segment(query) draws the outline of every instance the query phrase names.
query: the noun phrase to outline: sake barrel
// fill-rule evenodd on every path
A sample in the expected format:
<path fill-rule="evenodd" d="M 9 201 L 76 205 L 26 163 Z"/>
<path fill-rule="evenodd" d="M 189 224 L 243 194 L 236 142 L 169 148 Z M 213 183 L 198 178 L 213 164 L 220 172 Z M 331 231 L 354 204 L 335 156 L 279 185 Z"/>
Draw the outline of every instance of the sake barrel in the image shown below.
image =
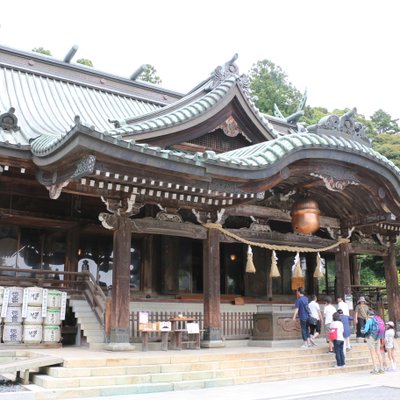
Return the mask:
<path fill-rule="evenodd" d="M 43 342 L 46 343 L 56 343 L 60 342 L 61 338 L 61 327 L 58 325 L 44 325 L 43 328 Z"/>
<path fill-rule="evenodd" d="M 24 319 L 24 324 L 31 324 L 29 325 L 35 324 L 39 324 L 41 325 L 43 321 L 42 312 L 42 307 L 40 306 L 27 306 L 27 309 L 26 316 Z"/>
<path fill-rule="evenodd" d="M 43 301 L 43 288 L 37 287 L 29 287 L 25 290 L 27 290 L 27 294 L 26 299 L 28 305 L 37 306 L 41 306 Z"/>
<path fill-rule="evenodd" d="M 21 324 L 22 322 L 22 305 L 14 306 L 16 305 L 9 305 L 7 308 L 6 315 L 4 319 L 5 324 L 6 323 L 13 324 Z"/>
<path fill-rule="evenodd" d="M 61 291 L 53 290 L 49 290 L 47 296 L 47 308 L 59 308 L 61 307 L 62 293 Z"/>
<path fill-rule="evenodd" d="M 22 305 L 23 301 L 23 288 L 21 287 L 11 287 L 9 288 L 8 289 L 9 293 L 8 302 L 9 305 Z"/>
<path fill-rule="evenodd" d="M 0 286 L 0 307 L 3 303 L 4 292 L 5 288 Z"/>
<path fill-rule="evenodd" d="M 44 319 L 44 325 L 60 325 L 61 323 L 61 312 L 60 308 L 48 308 L 47 311 L 47 313 Z"/>
<path fill-rule="evenodd" d="M 6 323 L 3 327 L 3 342 L 6 343 L 21 343 L 22 339 L 22 325 L 20 324 L 10 324 Z"/>
<path fill-rule="evenodd" d="M 26 323 L 23 327 L 23 338 L 22 336 L 23 343 L 30 344 L 36 344 L 41 343 L 43 334 L 43 329 L 42 325 L 26 325 Z"/>

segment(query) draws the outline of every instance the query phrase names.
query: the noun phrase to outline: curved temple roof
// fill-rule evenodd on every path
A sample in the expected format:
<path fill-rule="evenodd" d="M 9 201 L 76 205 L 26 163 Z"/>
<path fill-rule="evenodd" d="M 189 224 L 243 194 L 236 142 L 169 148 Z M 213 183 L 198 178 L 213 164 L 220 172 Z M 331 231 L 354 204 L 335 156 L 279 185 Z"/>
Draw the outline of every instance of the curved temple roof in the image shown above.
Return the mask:
<path fill-rule="evenodd" d="M 74 126 L 74 117 L 78 115 L 99 131 L 106 131 L 112 129 L 113 123 L 109 120 L 117 120 L 149 113 L 161 108 L 170 102 L 182 97 L 176 93 L 165 91 L 153 94 L 154 88 L 149 89 L 143 84 L 96 72 L 84 67 L 74 66 L 32 53 L 25 53 L 0 47 L 0 115 L 8 112 L 13 109 L 18 122 L 14 129 L 6 129 L 1 124 L 0 129 L 0 144 L 28 148 L 31 141 L 43 135 L 61 138 Z"/>

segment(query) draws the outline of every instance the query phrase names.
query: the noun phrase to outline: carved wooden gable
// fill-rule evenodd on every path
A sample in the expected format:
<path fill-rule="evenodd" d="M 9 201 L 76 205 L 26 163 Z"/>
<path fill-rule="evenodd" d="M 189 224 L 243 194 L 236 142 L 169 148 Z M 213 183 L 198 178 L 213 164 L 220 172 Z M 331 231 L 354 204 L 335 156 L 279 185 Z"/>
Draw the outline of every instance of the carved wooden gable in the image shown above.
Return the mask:
<path fill-rule="evenodd" d="M 234 118 L 230 116 L 221 124 L 212 131 L 189 141 L 188 142 L 189 144 L 200 147 L 202 151 L 209 150 L 215 151 L 217 153 L 226 152 L 248 146 L 252 144 L 252 140 L 245 135 L 238 125 Z"/>

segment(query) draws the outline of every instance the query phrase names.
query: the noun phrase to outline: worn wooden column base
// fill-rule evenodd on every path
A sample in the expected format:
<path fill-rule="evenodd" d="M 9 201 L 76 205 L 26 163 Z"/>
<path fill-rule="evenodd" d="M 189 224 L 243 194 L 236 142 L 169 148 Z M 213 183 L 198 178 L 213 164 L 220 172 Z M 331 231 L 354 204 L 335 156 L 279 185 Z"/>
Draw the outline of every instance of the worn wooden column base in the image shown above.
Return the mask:
<path fill-rule="evenodd" d="M 201 347 L 206 348 L 212 348 L 225 347 L 225 343 L 222 339 L 221 329 L 217 328 L 206 328 L 204 332 L 203 339 L 201 342 Z"/>
<path fill-rule="evenodd" d="M 201 347 L 204 348 L 218 348 L 225 347 L 225 342 L 221 340 L 209 340 L 211 341 L 202 340 L 200 344 Z"/>
<path fill-rule="evenodd" d="M 135 350 L 135 346 L 129 343 L 109 343 L 104 345 L 104 349 L 110 351 L 133 351 Z"/>
<path fill-rule="evenodd" d="M 129 330 L 127 329 L 111 329 L 110 336 L 110 342 L 111 343 L 105 344 L 104 348 L 105 350 L 116 351 L 131 351 L 135 350 L 135 346 L 130 343 L 129 342 Z"/>

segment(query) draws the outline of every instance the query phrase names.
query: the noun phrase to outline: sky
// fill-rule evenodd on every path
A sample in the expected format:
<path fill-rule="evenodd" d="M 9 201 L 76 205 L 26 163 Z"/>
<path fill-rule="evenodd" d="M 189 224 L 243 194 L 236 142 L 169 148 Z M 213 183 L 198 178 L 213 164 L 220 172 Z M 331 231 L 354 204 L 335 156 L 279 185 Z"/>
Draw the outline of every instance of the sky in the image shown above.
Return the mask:
<path fill-rule="evenodd" d="M 282 69 L 291 83 L 302 92 L 307 88 L 308 98 L 307 104 L 313 107 L 324 107 L 330 110 L 356 107 L 358 112 L 368 118 L 377 110 L 382 109 L 394 118 L 400 118 L 400 63 L 399 50 L 400 2 L 396 0 L 144 0 L 79 0 L 14 0 L 10 1 L 2 0 L 0 8 L 0 45 L 27 51 L 39 46 L 50 50 L 55 58 L 63 59 L 73 45 L 78 45 L 79 49 L 72 62 L 80 58 L 90 59 L 97 70 L 128 78 L 141 64 L 153 64 L 161 78 L 163 87 L 185 94 L 208 76 L 216 67 L 231 59 L 236 52 L 239 56 L 237 63 L 240 73 L 248 74 L 253 64 L 260 60 L 270 60 Z"/>

